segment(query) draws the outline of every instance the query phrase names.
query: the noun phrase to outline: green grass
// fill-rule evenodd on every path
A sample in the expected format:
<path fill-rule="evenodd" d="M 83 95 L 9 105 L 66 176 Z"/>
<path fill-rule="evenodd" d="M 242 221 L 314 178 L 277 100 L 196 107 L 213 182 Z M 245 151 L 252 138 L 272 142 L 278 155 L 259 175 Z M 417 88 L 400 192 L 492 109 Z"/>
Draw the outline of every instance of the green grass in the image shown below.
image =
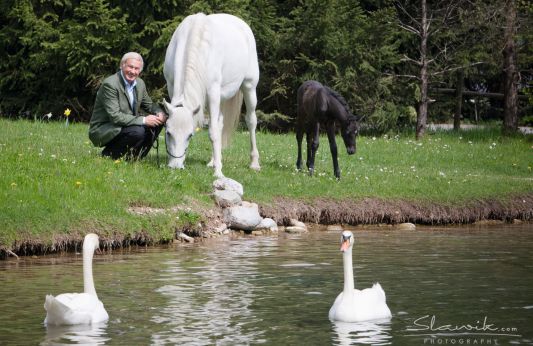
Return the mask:
<path fill-rule="evenodd" d="M 31 239 L 52 243 L 57 236 L 96 230 L 101 233 L 131 236 L 143 230 L 161 241 L 171 239 L 177 226 L 199 222 L 194 210 L 195 205 L 211 206 L 212 169 L 206 167 L 211 149 L 206 130 L 200 131 L 191 141 L 185 170 L 172 170 L 166 167 L 166 156 L 162 136 L 160 154 L 162 167 L 158 168 L 154 149 L 143 162 L 114 161 L 100 157 L 100 149 L 92 146 L 87 137 L 88 124 L 73 124 L 14 121 L 2 119 L 0 145 L 0 245 L 9 247 L 16 241 Z M 432 202 L 461 205 L 473 200 L 496 198 L 503 201 L 511 195 L 533 192 L 533 149 L 531 139 L 525 136 L 501 137 L 497 128 L 456 133 L 446 132 L 429 133 L 425 139 L 417 142 L 411 133 L 394 137 L 358 137 L 356 155 L 347 156 L 342 140 L 338 139 L 341 181 L 334 180 L 327 138 L 322 138 L 315 165 L 316 173 L 313 177 L 295 170 L 296 142 L 294 135 L 258 133 L 258 141 L 262 171 L 256 172 L 249 169 L 249 152 L 248 135 L 244 132 L 236 132 L 230 147 L 223 152 L 223 174 L 242 183 L 245 191 L 245 199 L 260 203 L 269 203 L 279 196 L 309 200 L 319 197 L 338 199 L 355 199 L 367 197 L 387 199 L 405 199 L 421 203 Z M 182 210 L 139 217 L 127 211 L 130 206 L 169 208 L 177 205 L 192 207 L 192 211 Z"/>

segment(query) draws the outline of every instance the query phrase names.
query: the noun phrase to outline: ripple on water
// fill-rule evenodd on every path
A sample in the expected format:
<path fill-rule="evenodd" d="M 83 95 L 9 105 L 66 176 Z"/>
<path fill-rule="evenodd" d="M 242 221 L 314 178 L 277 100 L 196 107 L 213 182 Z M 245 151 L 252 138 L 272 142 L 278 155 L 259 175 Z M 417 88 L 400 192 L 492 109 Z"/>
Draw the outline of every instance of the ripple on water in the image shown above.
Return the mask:
<path fill-rule="evenodd" d="M 283 267 L 292 267 L 296 268 L 301 267 L 311 267 L 315 266 L 315 264 L 309 263 L 290 263 L 288 264 L 282 264 L 278 266 Z"/>
<path fill-rule="evenodd" d="M 44 315 L 43 303 L 45 294 L 82 291 L 80 256 L 67 256 L 54 261 L 52 255 L 37 259 L 0 262 L 0 328 L 1 344 L 44 344 L 75 343 L 81 337 L 87 338 L 86 343 L 101 344 L 157 345 L 162 344 L 205 345 L 238 345 L 257 344 L 282 345 L 421 344 L 423 339 L 405 335 L 407 329 L 417 318 L 434 315 L 444 324 L 463 325 L 487 316 L 491 323 L 500 327 L 516 327 L 523 338 L 499 339 L 500 344 L 525 343 L 533 337 L 533 328 L 530 324 L 533 298 L 531 269 L 533 261 L 533 226 L 524 226 L 524 230 L 479 231 L 466 233 L 463 229 L 400 231 L 354 231 L 358 239 L 353 256 L 356 288 L 370 287 L 377 280 L 384 288 L 393 317 L 389 323 L 338 324 L 328 321 L 328 310 L 343 286 L 342 255 L 339 250 L 339 233 L 314 232 L 294 238 L 276 237 L 245 237 L 233 240 L 171 248 L 155 248 L 138 253 L 125 251 L 96 256 L 94 265 L 96 290 L 111 317 L 107 325 L 97 330 L 80 331 L 47 329 L 42 326 Z"/>

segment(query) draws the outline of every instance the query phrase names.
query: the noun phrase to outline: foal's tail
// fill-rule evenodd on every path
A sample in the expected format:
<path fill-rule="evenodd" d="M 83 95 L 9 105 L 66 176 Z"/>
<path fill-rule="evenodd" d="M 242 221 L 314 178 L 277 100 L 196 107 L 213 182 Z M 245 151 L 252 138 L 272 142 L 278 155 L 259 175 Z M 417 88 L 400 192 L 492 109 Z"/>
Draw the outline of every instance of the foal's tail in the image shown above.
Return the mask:
<path fill-rule="evenodd" d="M 233 133 L 238 125 L 243 101 L 243 93 L 239 90 L 232 98 L 222 101 L 220 106 L 221 112 L 224 116 L 222 136 L 222 147 L 225 148 L 230 144 L 230 140 Z"/>

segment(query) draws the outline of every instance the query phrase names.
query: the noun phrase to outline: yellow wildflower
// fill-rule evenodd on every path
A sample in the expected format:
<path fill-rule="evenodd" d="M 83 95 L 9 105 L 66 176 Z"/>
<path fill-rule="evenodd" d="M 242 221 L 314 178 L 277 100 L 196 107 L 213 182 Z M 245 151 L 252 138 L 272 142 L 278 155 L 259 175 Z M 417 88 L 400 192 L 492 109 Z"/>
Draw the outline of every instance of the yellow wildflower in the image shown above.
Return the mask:
<path fill-rule="evenodd" d="M 77 186 L 75 187 L 80 187 L 82 184 L 82 182 L 78 181 L 76 181 L 75 185 Z"/>
<path fill-rule="evenodd" d="M 64 112 L 64 115 L 67 117 L 69 117 L 70 113 L 71 115 L 71 110 L 68 108 L 66 108 Z"/>

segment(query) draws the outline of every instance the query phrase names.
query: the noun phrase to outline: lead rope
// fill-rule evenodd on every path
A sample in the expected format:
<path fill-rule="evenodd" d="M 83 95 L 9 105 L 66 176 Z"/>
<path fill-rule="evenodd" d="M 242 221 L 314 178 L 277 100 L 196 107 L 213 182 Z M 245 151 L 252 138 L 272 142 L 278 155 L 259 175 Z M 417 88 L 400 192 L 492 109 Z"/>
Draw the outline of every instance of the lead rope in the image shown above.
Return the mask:
<path fill-rule="evenodd" d="M 155 145 L 156 149 L 156 157 L 157 167 L 160 168 L 159 150 L 159 136 L 157 136 L 155 140 L 156 146 Z"/>
<path fill-rule="evenodd" d="M 155 130 L 150 130 L 152 134 L 153 137 L 155 136 L 155 139 L 153 138 L 153 147 L 155 147 L 156 151 L 156 159 L 157 167 L 160 168 L 159 148 L 159 137 L 158 133 L 156 136 L 157 131 Z"/>

